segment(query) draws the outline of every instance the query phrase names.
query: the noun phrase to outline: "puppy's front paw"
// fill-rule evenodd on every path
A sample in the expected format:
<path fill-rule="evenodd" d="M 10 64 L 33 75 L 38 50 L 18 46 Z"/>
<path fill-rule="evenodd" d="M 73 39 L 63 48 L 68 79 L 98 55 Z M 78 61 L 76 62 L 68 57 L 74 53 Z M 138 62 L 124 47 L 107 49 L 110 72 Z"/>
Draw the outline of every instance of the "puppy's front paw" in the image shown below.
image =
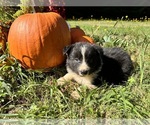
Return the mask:
<path fill-rule="evenodd" d="M 93 89 L 98 88 L 94 85 L 87 85 L 88 89 Z"/>
<path fill-rule="evenodd" d="M 64 77 L 60 77 L 57 81 L 57 85 L 61 85 L 60 86 L 65 84 L 66 83 L 66 79 L 65 81 Z"/>
<path fill-rule="evenodd" d="M 72 80 L 73 78 L 73 76 L 69 73 L 68 73 L 62 77 L 60 77 L 57 81 L 58 85 L 63 85 L 67 82 Z"/>

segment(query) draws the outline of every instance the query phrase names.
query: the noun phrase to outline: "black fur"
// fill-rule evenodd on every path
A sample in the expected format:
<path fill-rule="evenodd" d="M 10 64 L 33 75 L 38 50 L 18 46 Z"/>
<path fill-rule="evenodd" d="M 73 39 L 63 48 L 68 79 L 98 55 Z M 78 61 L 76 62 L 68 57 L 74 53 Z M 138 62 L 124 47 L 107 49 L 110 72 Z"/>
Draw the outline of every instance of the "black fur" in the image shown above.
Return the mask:
<path fill-rule="evenodd" d="M 99 76 L 101 76 L 102 80 L 106 81 L 107 83 L 112 84 L 112 83 L 115 84 L 123 83 L 128 80 L 129 75 L 130 76 L 133 69 L 133 65 L 130 57 L 127 53 L 120 48 L 104 48 L 103 51 L 103 55 L 102 60 L 103 58 L 103 64 L 101 72 L 99 72 Z"/>
<path fill-rule="evenodd" d="M 79 42 L 66 47 L 65 47 L 63 51 L 67 56 L 66 66 L 70 68 L 71 70 L 77 74 L 78 74 L 78 69 L 77 67 L 81 64 L 82 60 L 82 56 L 80 48 L 83 46 L 85 46 L 86 50 L 85 55 L 85 61 L 90 68 L 88 72 L 88 74 L 96 73 L 98 77 L 94 78 L 93 79 L 93 84 L 98 86 L 101 85 L 102 81 L 106 81 L 109 84 L 117 84 L 125 82 L 131 74 L 131 73 L 133 69 L 133 65 L 129 55 L 124 51 L 120 48 L 101 48 L 101 47 L 97 45 L 84 42 Z"/>

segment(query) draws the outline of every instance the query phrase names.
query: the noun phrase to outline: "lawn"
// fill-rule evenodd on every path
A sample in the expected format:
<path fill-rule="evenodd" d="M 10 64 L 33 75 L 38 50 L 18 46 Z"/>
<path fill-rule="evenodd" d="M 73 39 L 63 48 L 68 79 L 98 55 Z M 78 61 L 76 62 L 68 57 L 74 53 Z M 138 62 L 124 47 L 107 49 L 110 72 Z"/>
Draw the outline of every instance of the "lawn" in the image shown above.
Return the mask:
<path fill-rule="evenodd" d="M 119 20 L 115 21 L 109 20 L 77 20 L 75 21 L 69 20 L 67 21 L 72 28 L 77 25 L 84 30 L 86 34 L 92 37 L 98 45 L 105 47 L 121 47 L 131 55 L 134 65 L 134 70 L 132 75 L 126 83 L 126 85 L 108 86 L 106 82 L 100 87 L 96 89 L 90 90 L 84 86 L 81 86 L 76 83 L 72 82 L 67 83 L 62 86 L 57 86 L 57 78 L 61 77 L 66 73 L 65 66 L 56 67 L 45 73 L 34 71 L 28 71 L 22 68 L 18 62 L 10 62 L 4 65 L 4 63 L 7 59 L 9 55 L 9 50 L 4 54 L 0 56 L 0 64 L 3 64 L 0 68 L 0 119 L 21 118 L 52 119 L 56 118 L 60 119 L 64 118 L 65 119 L 100 118 L 105 119 L 103 118 L 122 119 L 122 118 L 129 119 L 146 119 L 150 118 L 150 44 L 150 21 L 145 21 L 141 22 L 136 20 L 132 21 L 125 21 Z M 75 90 L 79 91 L 80 97 L 79 99 L 74 99 L 70 94 Z"/>

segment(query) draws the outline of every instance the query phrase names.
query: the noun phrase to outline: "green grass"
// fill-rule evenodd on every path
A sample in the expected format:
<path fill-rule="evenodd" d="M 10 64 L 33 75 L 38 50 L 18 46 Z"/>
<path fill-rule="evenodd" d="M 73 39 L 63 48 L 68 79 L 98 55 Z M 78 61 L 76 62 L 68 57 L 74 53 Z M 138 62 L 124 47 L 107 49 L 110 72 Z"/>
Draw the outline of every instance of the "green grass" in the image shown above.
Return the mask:
<path fill-rule="evenodd" d="M 68 118 L 73 119 L 80 118 L 125 118 L 129 119 L 142 118 L 150 118 L 150 61 L 150 22 L 148 21 L 143 22 L 135 21 L 124 21 L 94 20 L 84 21 L 68 21 L 72 28 L 77 25 L 83 29 L 87 35 L 91 36 L 96 42 L 98 44 L 104 47 L 115 47 L 113 46 L 121 47 L 128 52 L 131 56 L 133 60 L 135 69 L 132 75 L 127 82 L 125 86 L 120 85 L 116 86 L 109 86 L 105 83 L 99 88 L 92 90 L 90 90 L 85 87 L 72 82 L 68 83 L 63 86 L 57 86 L 56 80 L 65 74 L 65 66 L 57 67 L 46 73 L 31 71 L 27 71 L 22 68 L 18 62 L 10 62 L 0 67 L 0 118 L 37 118 L 41 119 L 60 118 Z M 8 51 L 6 53 L 0 56 L 0 64 L 4 64 L 9 56 Z M 75 90 L 79 91 L 80 97 L 77 101 L 70 94 Z"/>

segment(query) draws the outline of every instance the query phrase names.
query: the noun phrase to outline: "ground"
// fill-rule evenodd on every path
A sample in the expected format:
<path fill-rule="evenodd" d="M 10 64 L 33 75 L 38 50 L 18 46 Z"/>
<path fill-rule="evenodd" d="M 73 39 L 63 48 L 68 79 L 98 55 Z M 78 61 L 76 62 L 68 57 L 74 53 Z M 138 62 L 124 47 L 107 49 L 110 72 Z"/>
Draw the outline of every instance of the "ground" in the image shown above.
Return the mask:
<path fill-rule="evenodd" d="M 125 21 L 119 20 L 115 21 L 109 20 L 78 20 L 74 21 L 70 20 L 67 20 L 71 27 L 78 26 L 85 31 L 86 35 L 88 35 L 94 39 L 96 43 L 104 47 L 115 47 L 113 46 L 121 47 L 130 54 L 134 63 L 134 72 L 125 85 L 109 86 L 105 83 L 99 88 L 93 90 L 89 90 L 88 88 L 79 85 L 73 82 L 66 83 L 64 86 L 57 86 L 56 80 L 65 74 L 65 66 L 57 67 L 54 68 L 48 72 L 44 73 L 35 71 L 28 71 L 22 68 L 18 62 L 11 62 L 0 67 L 0 118 L 36 118 L 41 119 L 66 118 L 70 119 L 83 118 L 112 118 L 119 119 L 123 118 L 127 119 L 144 118 L 150 118 L 150 60 L 150 21 L 145 21 L 141 22 L 136 20 L 132 21 Z M 71 92 L 75 90 L 79 91 L 80 97 L 81 98 L 77 99 L 72 98 Z M 8 57 L 9 49 L 7 52 L 0 56 L 1 65 Z"/>

